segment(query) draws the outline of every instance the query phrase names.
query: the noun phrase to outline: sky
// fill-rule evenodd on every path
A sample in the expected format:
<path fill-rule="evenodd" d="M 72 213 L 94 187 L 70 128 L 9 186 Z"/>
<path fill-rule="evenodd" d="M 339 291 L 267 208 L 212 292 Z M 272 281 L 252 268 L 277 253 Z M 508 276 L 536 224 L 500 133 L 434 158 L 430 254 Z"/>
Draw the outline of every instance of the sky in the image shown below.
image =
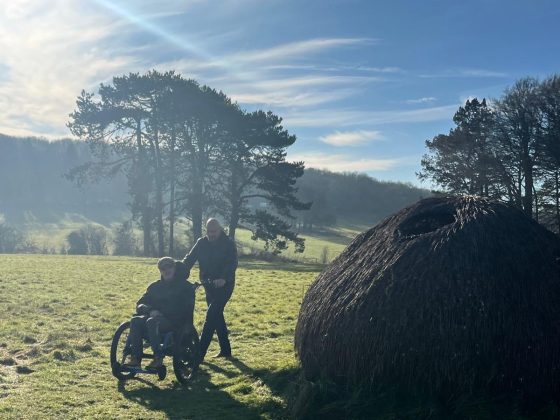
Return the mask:
<path fill-rule="evenodd" d="M 81 90 L 95 92 L 101 83 L 109 83 L 113 76 L 156 69 L 173 70 L 226 93 L 246 110 L 271 110 L 283 118 L 283 126 L 298 137 L 288 154 L 289 160 L 304 160 L 307 166 L 332 170 L 365 172 L 378 179 L 420 184 L 416 177 L 425 148 L 425 140 L 450 130 L 454 113 L 469 97 L 497 98 L 518 79 L 527 76 L 542 78 L 560 71 L 558 44 L 560 37 L 560 3 L 556 0 L 421 0 L 220 0 L 3 0 L 0 9 L 0 133 L 19 136 L 39 136 L 51 139 L 71 136 L 65 125 Z"/>

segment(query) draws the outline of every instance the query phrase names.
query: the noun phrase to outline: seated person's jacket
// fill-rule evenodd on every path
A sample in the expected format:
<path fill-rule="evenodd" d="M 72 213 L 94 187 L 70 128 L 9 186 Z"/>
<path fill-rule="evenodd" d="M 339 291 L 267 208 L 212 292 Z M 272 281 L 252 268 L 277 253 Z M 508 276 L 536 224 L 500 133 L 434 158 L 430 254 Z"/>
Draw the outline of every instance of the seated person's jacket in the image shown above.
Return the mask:
<path fill-rule="evenodd" d="M 195 294 L 193 285 L 185 279 L 187 274 L 181 264 L 177 264 L 177 271 L 175 276 L 172 280 L 166 281 L 162 279 L 156 281 L 150 284 L 142 297 L 138 300 L 137 305 L 143 304 L 149 307 L 147 312 L 153 310 L 157 310 L 168 320 L 172 323 L 174 329 L 178 330 L 182 328 L 186 325 L 192 325 L 195 299 Z"/>

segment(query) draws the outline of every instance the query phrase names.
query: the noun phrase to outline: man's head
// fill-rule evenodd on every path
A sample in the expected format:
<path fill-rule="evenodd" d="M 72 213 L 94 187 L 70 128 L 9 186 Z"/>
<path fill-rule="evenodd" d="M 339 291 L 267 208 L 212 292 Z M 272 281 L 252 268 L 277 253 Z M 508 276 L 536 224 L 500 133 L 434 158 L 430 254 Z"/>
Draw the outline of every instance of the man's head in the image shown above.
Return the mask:
<path fill-rule="evenodd" d="M 222 228 L 218 220 L 217 220 L 213 218 L 209 218 L 206 224 L 206 233 L 209 241 L 213 242 L 213 241 L 217 240 L 222 232 Z"/>
<path fill-rule="evenodd" d="M 158 260 L 157 265 L 163 280 L 168 281 L 173 279 L 175 274 L 175 260 L 170 257 L 163 257 Z"/>

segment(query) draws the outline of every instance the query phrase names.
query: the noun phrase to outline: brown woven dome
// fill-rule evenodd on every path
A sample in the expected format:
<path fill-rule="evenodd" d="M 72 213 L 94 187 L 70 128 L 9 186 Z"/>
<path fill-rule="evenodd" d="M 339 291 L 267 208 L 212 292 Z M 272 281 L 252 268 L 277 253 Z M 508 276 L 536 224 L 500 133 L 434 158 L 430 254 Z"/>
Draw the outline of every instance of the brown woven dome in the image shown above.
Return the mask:
<path fill-rule="evenodd" d="M 374 384 L 386 381 L 433 390 L 451 386 L 467 390 L 487 385 L 495 389 L 528 390 L 547 394 L 557 389 L 560 364 L 560 278 L 559 273 L 560 239 L 519 211 L 504 205 L 473 197 L 445 198 L 437 197 L 422 200 L 392 216 L 355 238 L 342 254 L 324 270 L 310 287 L 303 300 L 295 334 L 295 348 L 307 377 L 323 375 L 338 381 Z"/>

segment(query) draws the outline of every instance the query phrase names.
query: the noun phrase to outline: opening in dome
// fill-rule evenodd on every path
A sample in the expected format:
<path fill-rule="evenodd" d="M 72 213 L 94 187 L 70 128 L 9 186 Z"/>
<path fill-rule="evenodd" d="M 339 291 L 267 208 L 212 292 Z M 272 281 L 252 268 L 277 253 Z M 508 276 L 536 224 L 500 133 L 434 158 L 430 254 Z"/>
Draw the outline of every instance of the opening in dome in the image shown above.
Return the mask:
<path fill-rule="evenodd" d="M 455 214 L 455 208 L 452 206 L 443 206 L 423 211 L 418 214 L 414 214 L 401 223 L 397 230 L 398 234 L 405 237 L 411 237 L 424 234 L 435 231 L 447 225 L 454 223 L 456 219 Z"/>

